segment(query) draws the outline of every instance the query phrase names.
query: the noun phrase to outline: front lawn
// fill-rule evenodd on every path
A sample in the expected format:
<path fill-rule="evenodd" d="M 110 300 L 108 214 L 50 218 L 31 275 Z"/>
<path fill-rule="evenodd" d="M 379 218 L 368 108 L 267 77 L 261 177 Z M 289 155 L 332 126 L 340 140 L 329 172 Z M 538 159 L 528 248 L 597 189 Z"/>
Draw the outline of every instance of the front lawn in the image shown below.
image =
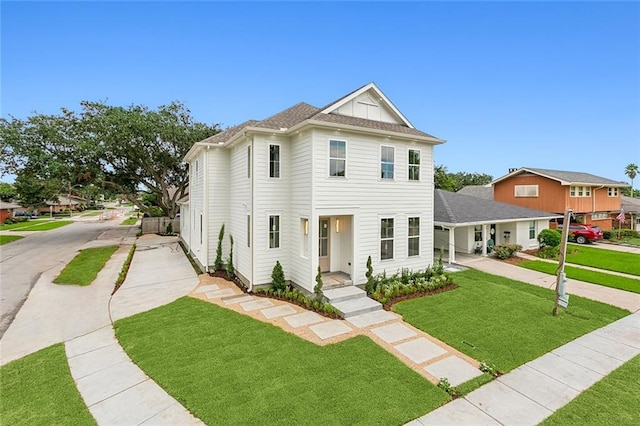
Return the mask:
<path fill-rule="evenodd" d="M 118 249 L 118 246 L 106 246 L 81 250 L 79 254 L 68 264 L 65 267 L 60 274 L 54 281 L 54 283 L 61 284 L 73 284 L 85 286 L 91 284 L 101 270 L 114 252 Z"/>
<path fill-rule="evenodd" d="M 30 219 L 26 221 L 9 224 L 4 224 L 0 225 L 0 230 L 12 230 L 27 227 L 29 227 L 46 222 L 51 221 L 48 217 L 43 219 Z"/>
<path fill-rule="evenodd" d="M 4 425 L 96 425 L 95 421 L 85 405 L 70 373 L 63 344 L 56 344 L 20 359 L 14 361 L 0 367 L 0 423 Z"/>
<path fill-rule="evenodd" d="M 57 220 L 52 221 L 44 221 L 37 223 L 31 223 L 27 222 L 27 226 L 24 226 L 11 229 L 11 230 L 16 231 L 45 231 L 59 228 L 73 223 L 73 221 Z M 2 228 L 3 230 L 6 228 Z"/>
<path fill-rule="evenodd" d="M 394 305 L 394 310 L 402 315 L 406 321 L 474 358 L 494 365 L 499 371 L 507 372 L 552 350 L 582 335 L 628 315 L 628 311 L 598 302 L 572 295 L 567 310 L 563 310 L 557 318 L 552 315 L 555 293 L 551 290 L 471 269 L 451 274 L 458 288 L 454 290 L 427 297 L 405 301 Z"/>
<path fill-rule="evenodd" d="M 120 223 L 120 225 L 135 225 L 137 222 L 139 220 L 135 217 L 129 217 Z"/>
<path fill-rule="evenodd" d="M 629 253 L 591 247 L 580 245 L 571 244 L 568 246 L 566 262 L 586 266 L 594 267 L 600 269 L 615 271 L 640 276 L 640 254 Z"/>
<path fill-rule="evenodd" d="M 639 421 L 638 407 L 640 407 L 640 354 L 620 367 L 587 390 L 545 420 L 541 425 L 547 426 L 562 425 L 599 425 L 636 426 Z"/>
<path fill-rule="evenodd" d="M 321 347 L 290 334 L 277 327 L 200 300 L 184 297 L 168 305 L 115 322 L 116 335 L 131 358 L 154 380 L 206 424 L 315 424 L 319 425 L 356 424 L 404 424 L 450 400 L 446 393 L 406 366 L 367 337 L 359 336 L 340 343 Z"/>
<path fill-rule="evenodd" d="M 0 235 L 0 245 L 6 244 L 20 239 L 24 237 L 21 236 L 16 236 L 4 235 Z"/>
<path fill-rule="evenodd" d="M 640 293 L 640 279 L 635 279 L 584 269 L 582 268 L 565 265 L 565 273 L 568 278 L 614 288 L 636 293 Z M 558 266 L 557 263 L 553 263 L 542 261 L 524 261 L 517 265 L 528 269 L 555 275 Z"/>

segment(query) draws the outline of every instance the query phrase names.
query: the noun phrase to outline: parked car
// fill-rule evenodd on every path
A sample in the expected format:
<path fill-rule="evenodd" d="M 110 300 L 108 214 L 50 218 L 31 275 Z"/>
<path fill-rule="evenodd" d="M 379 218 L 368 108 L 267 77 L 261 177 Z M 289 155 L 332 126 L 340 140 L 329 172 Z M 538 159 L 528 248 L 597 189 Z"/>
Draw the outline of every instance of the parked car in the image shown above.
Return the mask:
<path fill-rule="evenodd" d="M 595 227 L 588 225 L 572 223 L 569 228 L 569 232 L 571 232 L 575 238 L 576 242 L 580 244 L 584 244 L 590 242 L 594 242 L 603 239 L 603 234 L 599 227 Z"/>

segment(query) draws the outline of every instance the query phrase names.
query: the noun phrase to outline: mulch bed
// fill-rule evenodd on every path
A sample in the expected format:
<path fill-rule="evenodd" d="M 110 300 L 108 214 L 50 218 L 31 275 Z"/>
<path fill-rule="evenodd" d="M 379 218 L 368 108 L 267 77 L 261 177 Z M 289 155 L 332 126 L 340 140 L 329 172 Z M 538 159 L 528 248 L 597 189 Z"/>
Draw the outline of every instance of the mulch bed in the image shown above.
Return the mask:
<path fill-rule="evenodd" d="M 383 308 L 388 311 L 391 311 L 392 306 L 396 303 L 398 303 L 403 301 L 421 297 L 426 296 L 432 295 L 448 291 L 458 288 L 457 284 L 453 283 L 443 287 L 429 291 L 425 291 L 397 297 L 383 305 Z"/>

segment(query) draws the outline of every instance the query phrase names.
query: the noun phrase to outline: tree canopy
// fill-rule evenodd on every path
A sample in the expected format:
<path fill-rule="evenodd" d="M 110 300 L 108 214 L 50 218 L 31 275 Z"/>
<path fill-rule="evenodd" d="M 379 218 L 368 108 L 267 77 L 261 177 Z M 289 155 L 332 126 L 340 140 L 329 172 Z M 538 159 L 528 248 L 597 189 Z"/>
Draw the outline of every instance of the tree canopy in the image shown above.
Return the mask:
<path fill-rule="evenodd" d="M 101 102 L 83 101 L 79 113 L 63 108 L 60 114 L 54 115 L 35 114 L 23 120 L 14 117 L 0 119 L 0 151 L 3 155 L 0 165 L 0 175 L 16 174 L 16 189 L 22 199 L 34 206 L 58 193 L 66 194 L 74 187 L 100 187 L 112 193 L 122 194 L 145 213 L 151 207 L 142 202 L 139 192 L 155 195 L 159 207 L 170 217 L 175 217 L 178 210 L 177 201 L 186 194 L 188 183 L 187 166 L 182 159 L 193 144 L 220 131 L 218 124 L 210 125 L 194 121 L 189 110 L 179 101 L 153 109 L 140 105 L 125 107 L 111 106 Z"/>
<path fill-rule="evenodd" d="M 445 166 L 439 165 L 441 166 L 435 166 L 434 173 L 434 180 L 435 188 L 452 192 L 456 192 L 466 186 L 473 185 L 484 185 L 490 183 L 493 179 L 492 175 L 477 173 L 460 172 L 452 173 L 448 172 Z"/>

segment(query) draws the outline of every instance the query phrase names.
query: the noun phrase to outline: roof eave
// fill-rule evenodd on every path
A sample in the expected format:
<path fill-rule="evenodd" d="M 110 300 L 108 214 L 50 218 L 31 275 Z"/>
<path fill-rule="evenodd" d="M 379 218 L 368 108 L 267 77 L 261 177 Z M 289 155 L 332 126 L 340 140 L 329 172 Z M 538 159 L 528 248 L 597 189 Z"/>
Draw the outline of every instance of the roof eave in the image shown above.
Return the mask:
<path fill-rule="evenodd" d="M 498 220 L 492 219 L 473 221 L 458 223 L 435 221 L 434 219 L 434 226 L 455 227 L 472 226 L 486 224 L 507 223 L 518 222 L 522 222 L 534 220 L 549 220 L 553 219 L 562 218 L 562 215 L 549 215 L 551 216 L 533 217 L 527 217 L 511 219 L 500 219 Z"/>

